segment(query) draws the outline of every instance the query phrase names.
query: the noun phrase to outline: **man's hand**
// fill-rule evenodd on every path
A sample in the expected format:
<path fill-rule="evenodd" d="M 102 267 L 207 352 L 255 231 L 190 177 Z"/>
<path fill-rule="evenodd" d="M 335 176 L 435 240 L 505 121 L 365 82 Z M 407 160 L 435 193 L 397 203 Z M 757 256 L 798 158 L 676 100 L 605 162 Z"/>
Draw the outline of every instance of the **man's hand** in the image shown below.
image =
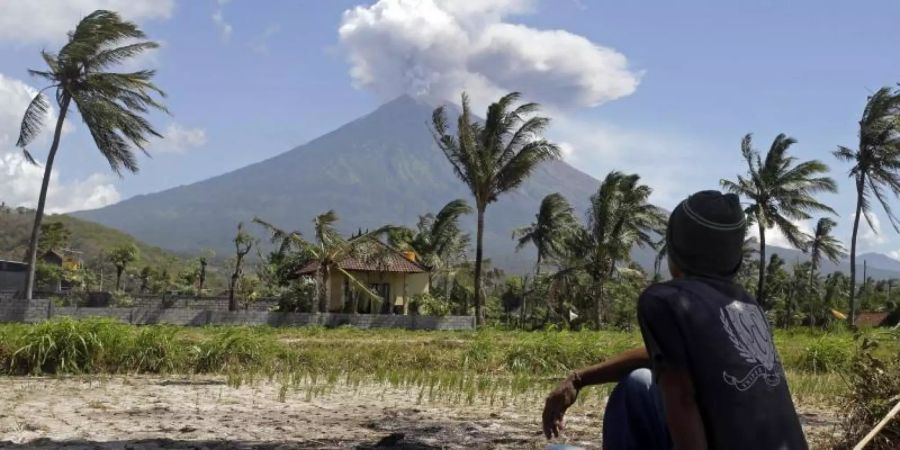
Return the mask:
<path fill-rule="evenodd" d="M 545 436 L 549 439 L 559 436 L 560 430 L 564 428 L 564 415 L 567 410 L 575 401 L 578 394 L 578 390 L 575 385 L 573 377 L 570 376 L 561 382 L 558 387 L 547 396 L 542 416 L 543 428 Z"/>

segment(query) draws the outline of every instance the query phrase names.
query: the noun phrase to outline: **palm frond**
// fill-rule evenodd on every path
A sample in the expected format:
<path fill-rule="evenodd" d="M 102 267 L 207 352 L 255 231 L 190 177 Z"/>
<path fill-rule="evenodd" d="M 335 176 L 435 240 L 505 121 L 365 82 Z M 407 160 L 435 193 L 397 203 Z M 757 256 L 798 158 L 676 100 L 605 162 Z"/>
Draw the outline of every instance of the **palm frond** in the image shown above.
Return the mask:
<path fill-rule="evenodd" d="M 23 148 L 30 144 L 38 135 L 48 114 L 49 104 L 42 92 L 38 92 L 34 97 L 27 107 L 22 119 L 19 136 L 16 145 Z M 29 156 L 29 162 L 34 163 L 34 159 Z"/>

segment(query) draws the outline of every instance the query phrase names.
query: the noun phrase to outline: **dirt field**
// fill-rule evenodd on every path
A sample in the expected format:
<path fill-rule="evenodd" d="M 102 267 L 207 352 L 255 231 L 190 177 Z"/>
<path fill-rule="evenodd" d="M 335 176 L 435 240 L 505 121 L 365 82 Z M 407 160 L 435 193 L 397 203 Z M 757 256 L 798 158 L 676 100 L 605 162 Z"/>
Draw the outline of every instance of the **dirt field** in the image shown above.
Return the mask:
<path fill-rule="evenodd" d="M 289 391 L 282 402 L 279 398 L 279 385 L 264 383 L 235 389 L 225 385 L 222 379 L 197 379 L 130 377 L 117 377 L 103 380 L 82 379 L 0 378 L 0 448 L 52 450 L 124 449 L 143 450 L 170 449 L 251 449 L 256 450 L 397 448 L 402 449 L 541 449 L 548 445 L 539 431 L 540 407 L 536 400 L 516 405 L 477 404 L 472 406 L 427 403 L 417 404 L 418 393 L 374 387 L 346 388 L 312 398 L 302 391 Z M 575 406 L 569 416 L 566 443 L 597 449 L 601 418 L 601 405 Z M 833 430 L 834 414 L 801 408 L 805 427 L 812 441 L 817 442 Z"/>

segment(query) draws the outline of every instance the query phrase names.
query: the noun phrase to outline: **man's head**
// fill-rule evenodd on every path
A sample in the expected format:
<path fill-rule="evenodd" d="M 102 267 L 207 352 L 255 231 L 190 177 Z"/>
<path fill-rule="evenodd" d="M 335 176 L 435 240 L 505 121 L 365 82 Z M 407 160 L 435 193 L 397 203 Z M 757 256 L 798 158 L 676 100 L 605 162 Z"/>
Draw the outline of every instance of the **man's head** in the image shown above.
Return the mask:
<path fill-rule="evenodd" d="M 733 278 L 741 266 L 743 241 L 745 236 L 746 220 L 737 195 L 731 194 L 723 194 L 717 191 L 700 191 L 690 196 L 675 208 L 669 218 L 667 233 L 667 242 L 671 272 L 674 278 L 684 274 L 706 276 L 721 278 Z"/>

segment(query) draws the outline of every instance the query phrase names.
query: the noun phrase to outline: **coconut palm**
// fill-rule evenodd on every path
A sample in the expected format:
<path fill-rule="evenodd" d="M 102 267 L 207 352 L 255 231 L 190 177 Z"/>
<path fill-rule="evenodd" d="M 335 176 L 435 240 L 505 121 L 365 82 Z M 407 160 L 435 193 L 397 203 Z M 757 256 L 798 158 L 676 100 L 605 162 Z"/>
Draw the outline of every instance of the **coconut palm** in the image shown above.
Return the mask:
<path fill-rule="evenodd" d="M 434 139 L 451 164 L 455 173 L 467 186 L 475 198 L 477 219 L 475 267 L 475 294 L 476 324 L 484 323 L 482 307 L 482 268 L 485 213 L 487 206 L 497 200 L 500 195 L 515 189 L 544 161 L 559 158 L 560 152 L 558 147 L 542 138 L 542 134 L 550 122 L 548 118 L 535 115 L 540 107 L 535 103 L 527 103 L 515 106 L 521 95 L 515 92 L 506 95 L 488 107 L 485 122 L 479 122 L 472 116 L 467 95 L 462 93 L 462 112 L 457 120 L 456 135 L 451 134 L 444 106 L 437 108 L 432 117 Z"/>
<path fill-rule="evenodd" d="M 586 272 L 593 279 L 592 294 L 594 301 L 594 318 L 598 327 L 603 317 L 605 283 L 613 276 L 618 262 L 627 260 L 633 246 L 656 248 L 659 237 L 665 232 L 666 214 L 662 209 L 649 203 L 649 197 L 652 192 L 651 188 L 640 183 L 640 177 L 635 174 L 628 175 L 617 171 L 609 172 L 595 195 L 591 196 L 587 227 L 579 231 L 570 243 L 570 251 L 574 256 L 574 265 L 561 272 L 574 269 Z"/>
<path fill-rule="evenodd" d="M 542 201 L 533 223 L 513 231 L 513 238 L 518 240 L 516 250 L 520 250 L 531 243 L 536 249 L 536 258 L 534 280 L 532 284 L 536 285 L 540 276 L 542 263 L 548 259 L 559 255 L 564 252 L 567 240 L 577 224 L 572 207 L 564 196 L 559 193 L 553 193 L 546 196 Z M 521 312 L 523 322 L 527 303 L 527 291 L 523 290 Z"/>
<path fill-rule="evenodd" d="M 44 173 L 29 245 L 28 263 L 30 268 L 26 279 L 25 296 L 30 300 L 32 296 L 39 233 L 44 211 L 48 186 L 55 158 L 59 147 L 63 125 L 73 101 L 97 147 L 115 172 L 120 174 L 124 170 L 134 172 L 138 170 L 134 149 L 144 150 L 148 136 L 162 137 L 143 116 L 151 109 L 166 111 L 164 106 L 152 97 L 153 94 L 164 95 L 151 81 L 155 71 L 145 70 L 128 73 L 107 72 L 109 68 L 158 46 L 156 42 L 144 41 L 145 35 L 135 24 L 123 20 L 114 12 L 98 10 L 85 17 L 69 35 L 69 41 L 56 53 L 41 51 L 48 70 L 29 70 L 30 74 L 49 81 L 50 85 L 42 89 L 33 99 L 25 111 L 17 144 L 30 162 L 37 163 L 26 148 L 39 134 L 48 115 L 49 103 L 43 92 L 53 88 L 59 109 L 52 142 L 44 167 Z"/>
<path fill-rule="evenodd" d="M 738 175 L 736 181 L 721 180 L 722 187 L 728 191 L 742 196 L 751 202 L 745 211 L 749 219 L 757 224 L 759 233 L 759 268 L 756 298 L 763 307 L 767 307 L 765 286 L 766 260 L 766 230 L 774 228 L 779 230 L 792 246 L 805 251 L 809 237 L 800 230 L 794 221 L 811 219 L 810 213 L 822 211 L 835 213 L 830 207 L 816 200 L 814 195 L 823 192 L 836 192 L 836 185 L 832 178 L 823 175 L 828 171 L 828 166 L 817 160 L 798 162 L 796 157 L 788 156 L 788 150 L 797 140 L 782 134 L 776 136 L 763 161 L 758 151 L 752 148 L 751 133 L 742 139 L 741 152 L 748 166 L 746 177 Z"/>
<path fill-rule="evenodd" d="M 808 283 L 808 290 L 811 298 L 815 298 L 813 282 L 821 263 L 823 257 L 834 263 L 838 263 L 846 253 L 842 243 L 831 234 L 835 226 L 837 225 L 835 221 L 829 218 L 820 218 L 816 225 L 812 238 L 809 243 L 810 267 Z M 810 326 L 814 325 L 813 301 L 810 301 Z"/>
<path fill-rule="evenodd" d="M 849 172 L 849 176 L 854 179 L 857 197 L 850 251 L 851 267 L 850 284 L 855 287 L 856 275 L 856 266 L 857 240 L 860 217 L 864 216 L 869 227 L 876 231 L 872 221 L 871 201 L 873 197 L 880 203 L 894 229 L 900 233 L 900 220 L 893 212 L 888 203 L 888 190 L 896 196 L 900 196 L 900 90 L 883 87 L 869 98 L 860 121 L 858 149 L 839 147 L 833 154 L 840 160 L 855 163 Z M 856 312 L 856 296 L 855 289 L 850 289 L 849 306 L 850 312 L 849 323 L 854 323 Z"/>
<path fill-rule="evenodd" d="M 433 275 L 442 273 L 449 275 L 452 271 L 452 267 L 463 260 L 470 241 L 470 236 L 462 232 L 458 221 L 463 215 L 470 214 L 473 210 L 465 200 L 457 199 L 448 203 L 436 214 L 430 213 L 420 216 L 415 230 L 404 227 L 397 227 L 388 234 L 388 242 L 397 249 L 414 251 L 420 262 L 429 268 L 429 287 L 433 281 Z"/>

